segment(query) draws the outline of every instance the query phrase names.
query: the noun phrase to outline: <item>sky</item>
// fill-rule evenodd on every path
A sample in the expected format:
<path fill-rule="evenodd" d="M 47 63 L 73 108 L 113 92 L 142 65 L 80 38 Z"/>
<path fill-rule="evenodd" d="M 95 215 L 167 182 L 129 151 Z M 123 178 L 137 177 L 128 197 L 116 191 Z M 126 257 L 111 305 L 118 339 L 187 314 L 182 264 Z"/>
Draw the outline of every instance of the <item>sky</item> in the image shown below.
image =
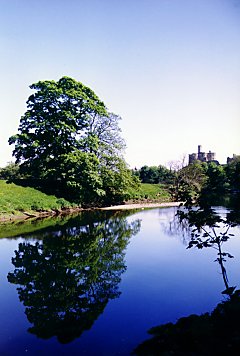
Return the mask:
<path fill-rule="evenodd" d="M 126 142 L 125 159 L 131 168 L 147 165 L 168 165 L 173 161 L 181 160 L 189 154 L 197 151 L 197 146 L 202 144 L 202 150 L 216 152 L 216 159 L 225 164 L 227 157 L 240 152 L 240 0 L 234 0 L 0 0 L 0 124 L 0 168 L 14 160 L 11 153 L 14 147 L 8 145 L 8 138 L 17 132 L 20 119 L 26 110 L 26 101 L 32 93 L 28 86 L 40 80 L 58 80 L 63 76 L 69 76 L 91 88 L 107 106 L 109 110 L 122 117 L 120 124 L 122 135 Z"/>

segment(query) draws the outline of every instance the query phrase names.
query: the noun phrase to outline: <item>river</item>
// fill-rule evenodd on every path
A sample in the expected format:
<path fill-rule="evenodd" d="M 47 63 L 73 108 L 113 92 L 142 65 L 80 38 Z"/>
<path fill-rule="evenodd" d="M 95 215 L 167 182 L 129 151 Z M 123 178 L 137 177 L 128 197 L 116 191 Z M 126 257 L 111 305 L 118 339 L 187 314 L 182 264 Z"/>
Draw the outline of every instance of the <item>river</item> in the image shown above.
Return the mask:
<path fill-rule="evenodd" d="M 147 331 L 154 326 L 169 322 L 176 322 L 178 318 L 192 314 L 200 314 L 212 310 L 225 297 L 220 293 L 225 289 L 220 268 L 216 261 L 216 250 L 209 248 L 199 250 L 195 248 L 186 249 L 189 239 L 189 232 L 187 227 L 180 226 L 175 214 L 177 207 L 119 212 L 83 212 L 72 217 L 61 217 L 21 223 L 5 224 L 1 226 L 0 253 L 1 268 L 0 275 L 0 355 L 84 355 L 95 356 L 130 355 L 136 346 L 149 337 Z M 240 240 L 239 225 L 231 229 L 234 235 L 227 243 L 227 250 L 235 257 L 226 261 L 227 276 L 232 285 L 239 286 Z M 227 210 L 219 208 L 219 213 L 224 214 Z"/>

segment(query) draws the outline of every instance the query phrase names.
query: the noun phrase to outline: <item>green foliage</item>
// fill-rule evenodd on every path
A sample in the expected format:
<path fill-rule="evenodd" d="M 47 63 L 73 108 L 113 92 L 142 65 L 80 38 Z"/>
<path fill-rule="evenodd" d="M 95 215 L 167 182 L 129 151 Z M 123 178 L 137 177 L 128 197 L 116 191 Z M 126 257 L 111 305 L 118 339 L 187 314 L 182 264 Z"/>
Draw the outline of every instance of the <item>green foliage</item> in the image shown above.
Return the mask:
<path fill-rule="evenodd" d="M 87 153 L 75 150 L 74 152 L 68 154 L 63 156 L 62 161 L 60 168 L 61 174 L 61 178 L 66 182 L 67 190 L 67 195 L 76 202 L 88 203 L 88 205 L 96 206 L 101 196 L 105 195 L 105 191 L 103 189 L 103 184 L 101 176 L 98 172 L 99 166 L 99 161 L 95 154 L 91 153 Z"/>
<path fill-rule="evenodd" d="M 22 176 L 20 172 L 20 168 L 19 165 L 12 162 L 9 162 L 5 167 L 1 168 L 0 169 L 0 179 L 7 180 L 17 179 L 22 178 Z"/>
<path fill-rule="evenodd" d="M 103 199 L 103 204 L 105 205 L 122 203 L 124 200 L 128 200 L 132 198 L 135 191 L 139 189 L 140 183 L 136 176 L 135 178 L 132 173 L 128 168 L 124 160 L 119 158 L 115 157 L 113 161 L 109 160 L 107 165 L 101 167 L 101 175 L 103 182 L 103 188 L 106 193 Z"/>
<path fill-rule="evenodd" d="M 240 162 L 237 158 L 225 166 L 217 164 L 214 162 L 209 162 L 209 163 L 197 161 L 185 167 L 179 169 L 174 172 L 175 176 L 174 183 L 171 188 L 172 193 L 174 200 L 181 200 L 189 202 L 196 201 L 201 194 L 209 195 L 210 194 L 224 194 L 228 189 L 239 191 L 240 187 Z"/>
<path fill-rule="evenodd" d="M 20 169 L 31 178 L 49 180 L 54 180 L 61 185 L 64 197 L 84 206 L 97 206 L 101 204 L 109 204 L 121 202 L 129 196 L 129 190 L 138 185 L 137 180 L 133 176 L 122 157 L 122 151 L 125 146 L 124 142 L 120 136 L 121 131 L 118 125 L 120 117 L 108 112 L 104 104 L 92 90 L 71 78 L 63 77 L 58 82 L 52 81 L 41 81 L 31 86 L 36 92 L 30 96 L 27 102 L 28 109 L 20 121 L 19 133 L 9 138 L 9 144 L 16 144 L 13 154 L 16 158 L 16 162 L 20 165 Z M 59 190 L 52 192 L 59 194 Z"/>
<path fill-rule="evenodd" d="M 173 198 L 178 201 L 185 201 L 189 202 L 196 200 L 204 187 L 207 180 L 206 173 L 205 174 L 206 168 L 205 164 L 197 161 L 175 172 L 175 176 L 174 183 L 171 188 Z"/>
<path fill-rule="evenodd" d="M 232 161 L 227 164 L 224 168 L 225 168 L 226 175 L 227 177 L 227 181 L 231 190 L 240 191 L 240 156 L 235 156 Z"/>
<path fill-rule="evenodd" d="M 89 132 L 88 127 L 92 118 L 98 115 L 108 115 L 105 106 L 92 90 L 71 78 L 63 77 L 58 82 L 52 81 L 40 81 L 30 86 L 30 88 L 36 90 L 35 94 L 31 95 L 27 102 L 28 111 L 21 117 L 18 134 L 9 138 L 9 144 L 16 144 L 13 153 L 16 158 L 17 163 L 21 163 L 21 169 L 34 177 L 58 177 L 58 169 L 62 155 L 70 153 L 75 149 L 80 149 L 86 146 L 86 132 Z M 91 144 L 89 148 L 91 151 Z"/>
<path fill-rule="evenodd" d="M 16 214 L 19 212 L 28 211 L 26 212 L 35 211 L 46 211 L 51 210 L 71 207 L 73 205 L 64 199 L 59 200 L 54 196 L 50 196 L 43 193 L 35 189 L 28 187 L 26 188 L 18 186 L 12 183 L 8 185 L 6 181 L 0 180 L 0 215 Z"/>
<path fill-rule="evenodd" d="M 105 162 L 100 161 L 94 153 L 87 153 L 79 151 L 75 151 L 72 153 L 64 156 L 60 170 L 61 170 L 61 178 L 66 182 L 67 188 L 67 196 L 76 202 L 86 207 L 116 204 L 120 203 L 131 198 L 132 191 L 138 189 L 139 185 L 138 179 L 133 176 L 131 170 L 129 170 L 124 160 L 118 157 L 112 156 L 105 158 Z"/>
<path fill-rule="evenodd" d="M 161 165 L 157 166 L 146 166 L 146 165 L 142 167 L 141 166 L 140 170 L 136 170 L 135 169 L 134 174 L 139 177 L 142 183 L 157 184 L 161 183 L 165 183 L 169 184 L 173 181 L 174 175 L 170 170 L 165 167 Z"/>
<path fill-rule="evenodd" d="M 215 162 L 211 162 L 207 164 L 206 174 L 207 178 L 206 188 L 207 191 L 224 191 L 226 187 L 226 183 L 227 179 L 226 173 L 223 166 L 219 165 L 218 166 Z"/>

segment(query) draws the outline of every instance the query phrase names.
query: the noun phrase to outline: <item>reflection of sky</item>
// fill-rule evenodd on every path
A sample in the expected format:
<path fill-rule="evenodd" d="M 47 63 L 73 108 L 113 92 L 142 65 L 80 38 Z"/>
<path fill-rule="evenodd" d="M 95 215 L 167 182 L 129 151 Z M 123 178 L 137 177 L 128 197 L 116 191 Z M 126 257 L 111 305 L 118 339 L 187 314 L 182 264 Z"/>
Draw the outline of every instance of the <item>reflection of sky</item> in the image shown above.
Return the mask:
<path fill-rule="evenodd" d="M 167 228 L 169 221 L 173 221 L 177 209 L 171 208 L 140 211 L 127 218 L 129 222 L 141 218 L 141 229 L 139 233 L 131 238 L 127 249 L 126 258 L 127 271 L 123 274 L 119 289 L 122 293 L 120 298 L 110 301 L 107 305 L 104 312 L 96 321 L 91 329 L 84 332 L 80 338 L 61 348 L 54 338 L 44 341 L 26 332 L 28 325 L 22 304 L 18 301 L 18 297 L 14 285 L 7 284 L 6 279 L 6 273 L 13 269 L 10 260 L 20 240 L 1 240 L 1 261 L 7 264 L 1 279 L 0 289 L 6 287 L 6 292 L 0 294 L 0 306 L 5 306 L 0 311 L 0 320 L 1 340 L 7 340 L 10 345 L 9 335 L 11 335 L 11 342 L 19 346 L 19 350 L 29 349 L 29 354 L 33 354 L 41 350 L 43 354 L 52 354 L 58 351 L 62 355 L 70 354 L 75 355 L 128 355 L 132 349 L 147 337 L 146 331 L 151 327 L 177 319 L 182 316 L 186 316 L 192 313 L 201 313 L 212 310 L 222 298 L 221 293 L 224 287 L 218 264 L 214 261 L 216 257 L 216 251 L 211 248 L 200 250 L 192 248 L 187 250 L 180 235 L 174 237 L 169 235 Z M 235 236 L 226 243 L 226 250 L 235 256 L 233 260 L 228 260 L 226 265 L 230 283 L 234 285 L 240 280 L 239 265 L 240 258 L 239 237 Z"/>
<path fill-rule="evenodd" d="M 127 263 L 128 269 L 122 283 L 123 297 L 117 302 L 122 305 L 126 313 L 128 306 L 134 316 L 131 322 L 131 327 L 140 329 L 140 325 L 147 324 L 149 328 L 155 325 L 175 320 L 179 317 L 193 313 L 202 313 L 211 310 L 221 299 L 221 292 L 224 287 L 219 265 L 213 261 L 217 258 L 216 251 L 210 248 L 201 250 L 193 249 L 187 250 L 180 234 L 174 238 L 168 234 L 167 227 L 170 221 L 174 221 L 175 209 L 155 209 L 142 212 L 135 216 L 142 219 L 141 232 L 131 241 L 127 254 Z M 233 273 L 228 273 L 230 282 L 236 283 L 240 278 L 237 277 L 240 254 L 236 255 L 235 251 L 240 240 L 235 238 L 236 245 L 234 251 L 229 243 L 226 250 L 237 257 L 226 263 L 227 269 L 234 269 Z"/>
<path fill-rule="evenodd" d="M 7 275 L 9 271 L 13 271 L 14 268 L 11 262 L 11 258 L 12 258 L 14 254 L 14 250 L 18 250 L 18 244 L 24 241 L 19 238 L 18 240 L 8 239 L 4 239 L 0 240 L 0 263 L 1 267 L 0 278 L 0 355 L 3 346 L 6 342 L 7 345 L 11 339 L 11 334 L 13 329 L 15 339 L 22 339 L 22 330 L 26 330 L 29 326 L 27 318 L 23 318 L 25 307 L 19 301 L 18 295 L 16 291 L 16 286 L 9 284 L 7 280 Z"/>

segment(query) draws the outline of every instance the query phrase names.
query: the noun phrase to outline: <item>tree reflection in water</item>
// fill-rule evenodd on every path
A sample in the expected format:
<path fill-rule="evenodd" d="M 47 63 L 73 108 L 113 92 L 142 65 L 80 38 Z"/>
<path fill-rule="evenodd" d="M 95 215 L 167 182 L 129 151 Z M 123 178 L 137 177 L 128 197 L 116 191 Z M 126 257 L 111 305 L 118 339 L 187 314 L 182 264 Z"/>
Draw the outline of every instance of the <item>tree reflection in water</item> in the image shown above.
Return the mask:
<path fill-rule="evenodd" d="M 132 353 L 139 355 L 197 355 L 205 356 L 209 355 L 213 356 L 218 355 L 240 355 L 240 290 L 236 290 L 236 286 L 230 286 L 228 281 L 226 269 L 224 265 L 226 258 L 234 258 L 231 254 L 223 251 L 223 244 L 230 238 L 234 236 L 231 232 L 231 228 L 240 224 L 240 210 L 238 205 L 224 216 L 219 216 L 216 211 L 206 204 L 197 208 L 189 207 L 184 209 L 180 209 L 177 215 L 180 221 L 174 220 L 174 224 L 170 225 L 170 233 L 174 225 L 179 233 L 179 226 L 183 223 L 184 240 L 186 237 L 186 233 L 190 228 L 190 233 L 188 243 L 188 248 L 196 247 L 200 249 L 207 247 L 212 247 L 216 249 L 217 253 L 217 261 L 221 268 L 225 289 L 222 293 L 228 298 L 217 305 L 213 312 L 200 315 L 191 315 L 187 317 L 180 318 L 176 324 L 169 323 L 152 328 L 148 331 L 153 337 L 139 345 Z"/>
<path fill-rule="evenodd" d="M 224 264 L 227 258 L 234 258 L 229 252 L 223 251 L 223 244 L 228 241 L 231 236 L 235 236 L 231 232 L 231 228 L 240 225 L 240 216 L 239 209 L 233 209 L 229 210 L 224 214 L 221 210 L 215 209 L 207 204 L 198 208 L 191 206 L 185 207 L 183 206 L 178 209 L 176 214 L 167 221 L 161 223 L 161 228 L 168 236 L 180 238 L 183 244 L 187 246 L 187 249 L 194 247 L 201 249 L 208 247 L 212 247 L 217 251 L 216 255 L 217 257 L 215 261 L 219 263 L 225 287 L 225 290 L 221 293 L 226 294 L 232 293 L 235 288 L 229 286 L 229 284 L 226 269 Z"/>
<path fill-rule="evenodd" d="M 25 312 L 29 321 L 33 326 L 29 328 L 30 332 L 42 338 L 49 338 L 55 335 L 61 343 L 67 343 L 80 336 L 84 330 L 90 329 L 94 322 L 102 312 L 110 299 L 117 298 L 120 294 L 118 287 L 122 274 L 126 269 L 124 260 L 125 250 L 131 236 L 137 233 L 140 227 L 140 220 L 128 223 L 125 214 L 117 213 L 109 219 L 107 215 L 96 220 L 95 214 L 88 214 L 86 219 L 75 226 L 63 226 L 57 231 L 45 233 L 42 241 L 33 243 L 26 242 L 20 243 L 12 262 L 15 267 L 14 272 L 8 274 L 9 282 L 20 285 L 17 289 L 19 294 L 19 298 L 26 308 Z"/>
<path fill-rule="evenodd" d="M 190 237 L 191 237 L 191 228 L 190 228 L 188 223 L 184 221 L 181 221 L 176 213 L 177 209 L 176 208 L 173 215 L 171 210 L 168 215 L 164 210 L 160 209 L 159 210 L 160 219 L 161 231 L 162 231 L 167 235 L 172 238 L 177 238 L 181 240 L 181 241 L 184 245 L 188 245 Z"/>

